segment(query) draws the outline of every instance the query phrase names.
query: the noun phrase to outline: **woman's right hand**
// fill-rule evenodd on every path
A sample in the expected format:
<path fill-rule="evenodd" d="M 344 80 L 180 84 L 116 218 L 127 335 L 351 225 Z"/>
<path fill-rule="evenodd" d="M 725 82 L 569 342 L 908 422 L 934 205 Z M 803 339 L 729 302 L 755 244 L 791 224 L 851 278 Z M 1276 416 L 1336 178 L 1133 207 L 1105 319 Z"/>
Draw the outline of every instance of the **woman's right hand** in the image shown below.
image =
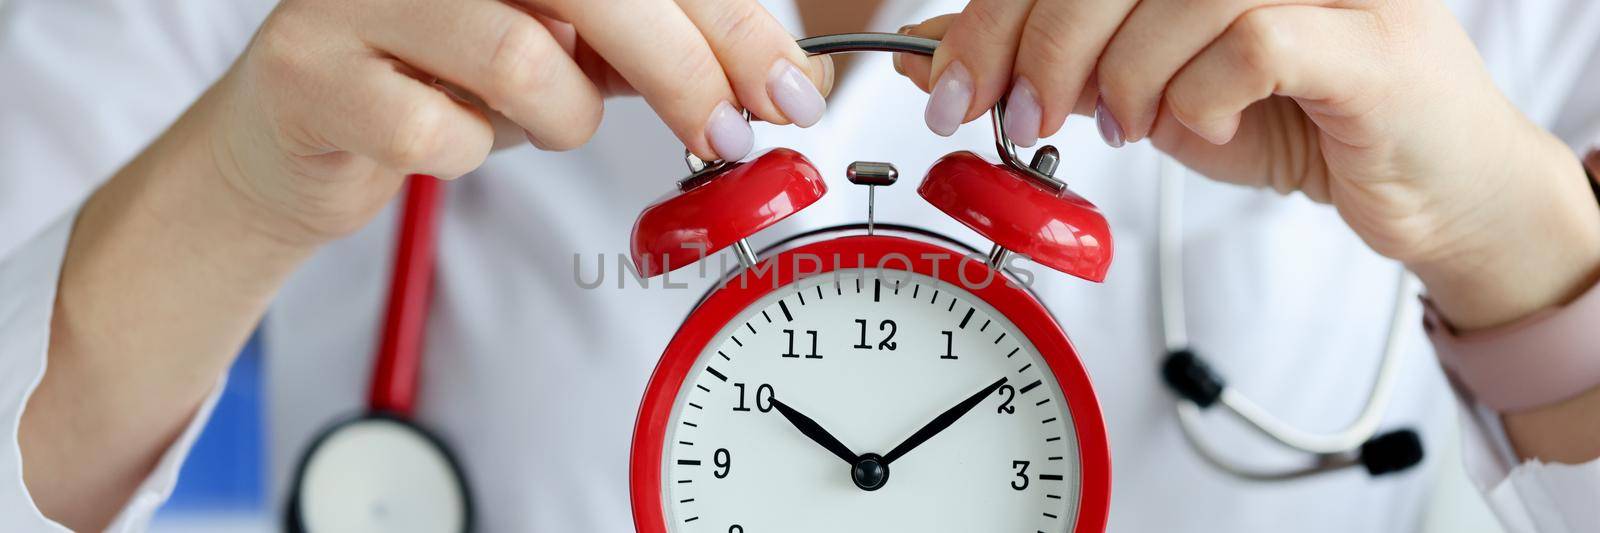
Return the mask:
<path fill-rule="evenodd" d="M 410 173 L 452 179 L 477 168 L 495 145 L 523 135 L 538 148 L 569 150 L 586 142 L 598 127 L 606 95 L 640 93 L 690 151 L 705 159 L 743 157 L 752 146 L 752 135 L 738 108 L 771 123 L 811 125 L 825 106 L 819 89 L 831 83 L 831 67 L 823 60 L 809 60 L 790 36 L 755 0 L 287 0 L 278 5 L 235 66 L 206 96 L 218 103 L 206 121 L 218 169 L 230 187 L 271 220 L 262 221 L 283 240 L 314 245 L 356 230 L 375 214 Z"/>

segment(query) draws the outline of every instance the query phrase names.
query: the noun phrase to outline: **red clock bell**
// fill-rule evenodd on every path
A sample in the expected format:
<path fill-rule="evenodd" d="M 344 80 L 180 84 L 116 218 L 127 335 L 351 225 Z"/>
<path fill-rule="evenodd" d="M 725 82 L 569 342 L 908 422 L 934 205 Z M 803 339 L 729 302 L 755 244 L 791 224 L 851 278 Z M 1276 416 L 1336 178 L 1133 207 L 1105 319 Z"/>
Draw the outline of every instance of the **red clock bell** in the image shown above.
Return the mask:
<path fill-rule="evenodd" d="M 1105 218 L 1055 177 L 1056 151 L 1044 146 L 1030 165 L 1020 162 L 1000 129 L 1002 107 L 993 118 L 1002 161 L 994 164 L 968 151 L 948 155 L 932 166 L 917 191 L 925 200 L 995 243 L 987 255 L 927 230 L 875 223 L 869 203 L 867 222 L 797 235 L 757 255 L 744 239 L 818 201 L 827 190 L 818 168 L 796 151 L 776 148 L 743 162 L 690 162 L 694 172 L 676 191 L 644 210 L 633 229 L 632 254 L 640 273 L 664 274 L 731 246 L 742 264 L 694 308 L 667 347 L 643 397 L 634 435 L 631 462 L 631 496 L 636 527 L 642 532 L 979 531 L 1103 532 L 1110 496 L 1110 464 L 1105 428 L 1089 377 L 1060 324 L 1006 268 L 1015 252 L 1053 269 L 1092 281 L 1103 280 L 1112 258 L 1112 240 Z M 811 55 L 872 50 L 931 54 L 938 41 L 891 34 L 853 34 L 807 38 L 799 43 Z M 851 182 L 872 187 L 894 185 L 899 174 L 890 163 L 857 162 L 846 172 Z"/>

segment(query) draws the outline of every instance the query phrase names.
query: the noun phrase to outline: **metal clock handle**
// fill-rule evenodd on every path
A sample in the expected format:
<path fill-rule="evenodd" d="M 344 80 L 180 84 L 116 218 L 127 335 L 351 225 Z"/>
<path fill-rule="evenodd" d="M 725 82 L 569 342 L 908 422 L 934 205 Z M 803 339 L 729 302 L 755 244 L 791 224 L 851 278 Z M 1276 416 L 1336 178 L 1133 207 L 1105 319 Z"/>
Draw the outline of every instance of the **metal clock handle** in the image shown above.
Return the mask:
<path fill-rule="evenodd" d="M 939 44 L 938 40 L 900 34 L 878 33 L 854 33 L 811 37 L 799 40 L 797 44 L 810 55 L 829 55 L 839 53 L 874 51 L 917 54 L 931 57 Z M 996 149 L 1001 160 L 1008 166 L 1018 170 L 1041 185 L 1055 192 L 1065 191 L 1066 184 L 1053 176 L 1059 165 L 1059 152 L 1054 146 L 1046 145 L 1037 150 L 1031 163 L 1024 163 L 1017 153 L 1016 148 L 1005 132 L 1004 119 L 1006 111 L 1004 98 L 996 103 L 990 114 Z M 1010 252 L 998 244 L 994 244 L 985 261 L 991 268 L 1000 269 L 1006 262 Z M 871 209 L 869 200 L 869 232 L 871 227 Z"/>
<path fill-rule="evenodd" d="M 842 53 L 875 51 L 882 52 L 908 53 L 931 57 L 939 44 L 938 40 L 900 34 L 880 33 L 852 33 L 811 37 L 802 39 L 796 42 L 808 55 L 828 55 Z M 997 152 L 1004 163 L 1025 173 L 1032 178 L 1053 190 L 1060 191 L 1067 186 L 1053 175 L 1059 163 L 1059 152 L 1055 147 L 1047 145 L 1039 149 L 1031 163 L 1024 163 L 1017 153 L 1015 145 L 1009 140 L 1004 128 L 1005 100 L 1001 99 L 992 109 L 991 118 Z"/>
<path fill-rule="evenodd" d="M 800 39 L 796 44 L 810 56 L 860 52 L 880 52 L 907 53 L 931 57 L 939 44 L 938 40 L 900 34 L 867 32 L 817 36 Z M 1059 152 L 1054 146 L 1046 145 L 1037 150 L 1031 162 L 1024 163 L 1006 134 L 1004 124 L 1005 102 L 1002 98 L 993 108 L 991 115 L 996 150 L 1002 162 L 1054 192 L 1064 191 L 1067 184 L 1053 176 L 1059 165 Z M 685 161 L 692 174 L 678 182 L 679 189 L 686 191 L 699 186 L 728 166 L 731 162 L 720 160 L 705 161 L 685 149 Z M 734 244 L 735 254 L 743 266 L 750 267 L 755 264 L 756 258 L 746 239 L 741 239 Z M 992 268 L 1001 268 L 1010 252 L 996 244 L 991 250 L 987 261 Z M 746 109 L 743 113 L 746 120 L 751 118 Z"/>

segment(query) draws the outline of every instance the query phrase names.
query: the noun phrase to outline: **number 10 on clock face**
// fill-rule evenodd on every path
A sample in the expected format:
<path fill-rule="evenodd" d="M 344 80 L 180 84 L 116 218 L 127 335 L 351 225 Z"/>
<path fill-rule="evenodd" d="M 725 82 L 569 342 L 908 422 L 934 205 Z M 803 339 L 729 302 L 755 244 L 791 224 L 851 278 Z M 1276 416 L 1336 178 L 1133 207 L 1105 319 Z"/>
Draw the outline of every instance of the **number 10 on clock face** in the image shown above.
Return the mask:
<path fill-rule="evenodd" d="M 1047 357 L 1033 339 L 1050 336 L 1022 328 L 1049 318 L 1013 310 L 1014 318 L 960 284 L 917 272 L 849 269 L 796 281 L 741 303 L 692 356 L 660 422 L 657 495 L 663 531 L 732 533 L 826 531 L 1077 531 L 1085 487 L 1078 421 L 1056 372 L 1066 354 Z M 1103 462 L 1103 431 L 1095 408 L 1092 423 L 1098 432 L 1090 458 Z M 1023 296 L 1025 292 L 998 279 L 985 295 Z M 1071 350 L 1063 336 L 1049 348 Z M 1025 309 L 1043 313 L 1028 295 Z"/>

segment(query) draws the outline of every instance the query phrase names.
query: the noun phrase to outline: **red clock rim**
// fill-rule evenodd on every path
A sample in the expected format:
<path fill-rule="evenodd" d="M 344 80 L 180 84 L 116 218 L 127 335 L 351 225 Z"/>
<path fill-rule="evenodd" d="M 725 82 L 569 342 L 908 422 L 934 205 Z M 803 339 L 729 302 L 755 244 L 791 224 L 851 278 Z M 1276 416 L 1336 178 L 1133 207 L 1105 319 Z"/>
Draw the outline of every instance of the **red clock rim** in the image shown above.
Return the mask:
<path fill-rule="evenodd" d="M 667 532 L 661 495 L 661 464 L 672 407 L 690 369 L 706 345 L 742 311 L 766 295 L 795 281 L 795 271 L 782 268 L 794 254 L 806 253 L 829 258 L 815 275 L 851 268 L 874 268 L 891 255 L 895 258 L 884 268 L 903 266 L 909 258 L 909 270 L 960 287 L 978 297 L 1012 321 L 1040 353 L 1063 392 L 1079 444 L 1080 489 L 1074 533 L 1104 532 L 1108 515 L 1111 479 L 1107 434 L 1097 398 L 1088 375 L 1066 335 L 1047 309 L 1027 291 L 1005 282 L 983 262 L 941 246 L 902 237 L 882 235 L 853 235 L 807 244 L 762 260 L 774 266 L 749 272 L 749 283 L 733 282 L 715 290 L 694 309 L 665 350 L 645 391 L 634 430 L 630 466 L 630 493 L 636 530 L 645 533 Z M 934 267 L 938 254 L 960 261 L 960 269 Z M 973 287 L 963 280 L 992 280 L 984 287 Z"/>

